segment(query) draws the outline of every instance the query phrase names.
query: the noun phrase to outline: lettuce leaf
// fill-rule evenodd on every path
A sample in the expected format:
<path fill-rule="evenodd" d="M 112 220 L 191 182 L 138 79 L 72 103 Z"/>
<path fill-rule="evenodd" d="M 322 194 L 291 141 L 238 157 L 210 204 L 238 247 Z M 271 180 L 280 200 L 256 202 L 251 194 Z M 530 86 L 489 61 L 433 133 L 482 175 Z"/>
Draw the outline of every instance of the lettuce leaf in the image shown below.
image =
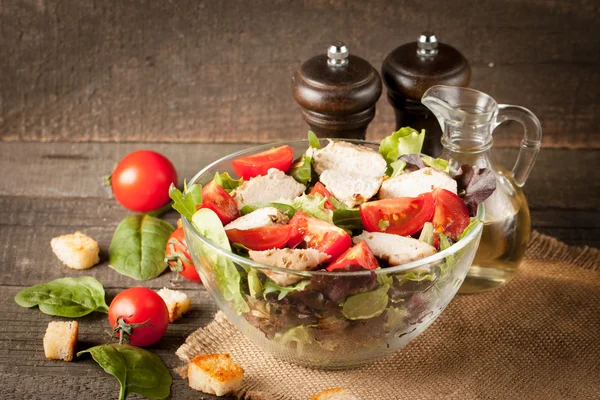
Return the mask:
<path fill-rule="evenodd" d="M 194 184 L 188 188 L 184 182 L 184 192 L 183 192 L 176 188 L 174 184 L 171 184 L 169 191 L 169 195 L 173 202 L 173 208 L 190 221 L 196 212 L 196 206 L 202 204 L 202 186 L 198 184 Z"/>
<path fill-rule="evenodd" d="M 317 193 L 318 194 L 310 195 L 304 194 L 296 198 L 289 203 L 294 209 L 303 211 L 310 216 L 317 218 L 330 223 L 333 223 L 333 211 L 325 208 L 326 198 L 321 195 Z"/>
<path fill-rule="evenodd" d="M 434 228 L 432 223 L 430 222 L 426 222 L 423 227 L 419 236 L 418 240 L 422 241 L 432 246 L 433 246 L 434 240 Z"/>
<path fill-rule="evenodd" d="M 311 182 L 312 178 L 312 167 L 311 165 L 312 159 L 309 155 L 305 154 L 294 161 L 288 173 L 291 176 L 298 182 L 304 185 L 306 185 Z"/>
<path fill-rule="evenodd" d="M 288 204 L 273 202 L 260 202 L 258 203 L 253 203 L 245 206 L 240 209 L 241 216 L 243 216 L 256 210 L 261 208 L 270 207 L 274 207 L 283 213 L 289 218 L 292 218 L 297 210 L 292 206 Z"/>
<path fill-rule="evenodd" d="M 235 180 L 226 172 L 220 174 L 216 171 L 213 181 L 225 189 L 225 191 L 229 193 L 243 183 L 244 179 L 242 178 Z"/>
<path fill-rule="evenodd" d="M 270 279 L 265 282 L 264 287 L 263 296 L 266 301 L 267 295 L 272 294 L 277 294 L 277 299 L 281 300 L 291 293 L 298 292 L 304 290 L 306 286 L 310 284 L 310 280 L 303 280 L 299 282 L 294 285 L 284 286 L 278 285 Z"/>
<path fill-rule="evenodd" d="M 470 216 L 476 216 L 478 205 L 484 201 L 492 195 L 496 188 L 496 179 L 493 172 L 488 168 L 480 168 L 476 165 L 463 164 L 456 173 L 453 178 L 457 181 L 459 195 L 462 195 L 464 201 L 469 211 Z"/>
<path fill-rule="evenodd" d="M 472 230 L 478 225 L 483 223 L 483 221 L 478 219 L 472 219 L 472 220 L 469 224 L 463 231 L 460 235 L 459 234 L 458 240 L 461 240 L 463 238 Z"/>
<path fill-rule="evenodd" d="M 449 161 L 444 159 L 439 158 L 435 158 L 428 156 L 422 156 L 421 158 L 425 165 L 444 172 L 448 173 L 449 171 Z"/>
<path fill-rule="evenodd" d="M 407 164 L 407 163 L 401 160 L 397 160 L 391 163 L 390 163 L 389 167 L 391 168 L 391 172 L 390 177 L 394 177 L 398 175 L 403 171 Z"/>
<path fill-rule="evenodd" d="M 314 132 L 310 130 L 308 132 L 308 138 L 309 146 L 313 148 L 319 149 L 323 148 L 322 147 L 318 138 Z"/>
<path fill-rule="evenodd" d="M 352 320 L 367 319 L 376 317 L 383 313 L 387 307 L 389 300 L 387 293 L 390 287 L 387 283 L 372 291 L 362 293 L 349 297 L 345 302 L 342 309 L 342 314 L 348 319 Z"/>
<path fill-rule="evenodd" d="M 381 140 L 379 151 L 389 165 L 398 159 L 401 155 L 408 154 L 419 154 L 421 151 L 425 135 L 425 130 L 421 130 L 420 133 L 414 129 L 409 127 L 404 127 Z"/>

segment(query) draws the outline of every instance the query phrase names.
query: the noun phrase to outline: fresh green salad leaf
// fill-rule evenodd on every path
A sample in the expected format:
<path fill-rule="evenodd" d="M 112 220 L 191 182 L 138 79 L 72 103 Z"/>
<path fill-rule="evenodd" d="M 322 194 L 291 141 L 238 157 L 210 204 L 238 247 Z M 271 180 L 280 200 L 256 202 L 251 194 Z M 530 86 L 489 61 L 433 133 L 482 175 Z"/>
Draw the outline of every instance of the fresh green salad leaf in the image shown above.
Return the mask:
<path fill-rule="evenodd" d="M 448 249 L 451 245 L 446 235 L 442 234 L 439 234 L 440 248 L 441 251 Z M 453 254 L 451 254 L 446 257 L 446 261 L 445 266 L 442 270 L 444 274 L 447 270 L 452 269 L 455 263 L 455 258 Z"/>
<path fill-rule="evenodd" d="M 298 292 L 304 290 L 306 286 L 310 284 L 310 280 L 303 280 L 293 285 L 285 286 L 281 286 L 269 279 L 265 282 L 263 295 L 266 300 L 268 294 L 278 294 L 277 297 L 278 300 L 282 300 L 286 296 L 291 293 Z"/>
<path fill-rule="evenodd" d="M 202 250 L 203 256 L 207 257 L 214 271 L 215 278 L 223 296 L 226 301 L 233 301 L 237 312 L 242 313 L 250 310 L 244 299 L 241 288 L 241 278 L 240 273 L 231 260 L 227 257 L 220 254 L 197 240 L 195 244 Z M 228 239 L 222 224 L 215 212 L 209 209 L 200 209 L 193 215 L 192 222 L 200 234 L 215 245 L 231 252 L 231 247 Z"/>
<path fill-rule="evenodd" d="M 420 235 L 418 239 L 432 246 L 433 246 L 434 242 L 434 228 L 432 223 L 430 222 L 426 222 L 423 227 L 421 231 Z"/>
<path fill-rule="evenodd" d="M 257 298 L 262 295 L 263 291 L 263 286 L 261 281 L 258 276 L 258 270 L 254 268 L 250 268 L 247 276 L 250 295 L 254 298 Z"/>
<path fill-rule="evenodd" d="M 390 287 L 390 284 L 385 284 L 372 291 L 358 294 L 349 297 L 344 304 L 342 310 L 343 315 L 348 319 L 352 320 L 367 319 L 379 316 L 384 312 L 388 304 L 389 298 L 387 294 Z"/>
<path fill-rule="evenodd" d="M 323 148 L 322 147 L 318 138 L 314 132 L 310 130 L 308 132 L 308 138 L 309 146 L 313 148 L 319 149 Z"/>
<path fill-rule="evenodd" d="M 321 195 L 317 193 L 318 194 L 310 195 L 304 194 L 289 202 L 296 210 L 300 210 L 304 212 L 310 216 L 320 219 L 327 222 L 332 223 L 333 211 L 325 208 L 326 198 Z"/>
<path fill-rule="evenodd" d="M 64 278 L 51 281 L 46 283 L 35 285 L 20 291 L 15 297 L 15 302 L 22 307 L 30 307 L 39 306 L 40 311 L 46 314 L 71 318 L 75 318 L 83 316 L 95 311 L 108 313 L 108 307 L 104 299 L 105 294 L 103 286 L 97 280 L 92 277 L 81 277 L 77 278 Z"/>
<path fill-rule="evenodd" d="M 333 224 L 339 227 L 348 231 L 352 231 L 356 230 L 363 229 L 362 221 L 360 215 L 360 211 L 358 208 L 350 209 L 347 208 L 345 209 L 336 208 L 333 212 L 332 220 Z"/>
<path fill-rule="evenodd" d="M 389 165 L 398 159 L 401 155 L 408 154 L 420 154 L 425 135 L 425 129 L 420 133 L 414 129 L 409 127 L 404 127 L 381 140 L 379 151 Z"/>
<path fill-rule="evenodd" d="M 386 321 L 384 324 L 384 329 L 389 332 L 394 332 L 399 330 L 406 326 L 407 322 L 406 320 L 409 315 L 409 313 L 405 308 L 401 307 L 390 307 L 386 309 Z"/>
<path fill-rule="evenodd" d="M 303 353 L 305 347 L 309 346 L 309 347 L 315 344 L 315 339 L 312 333 L 311 326 L 299 325 L 284 332 L 278 340 L 279 343 L 283 345 L 287 345 L 291 343 L 296 343 L 296 350 L 299 354 Z"/>
<path fill-rule="evenodd" d="M 257 203 L 246 205 L 239 210 L 242 216 L 252 212 L 258 209 L 266 207 L 274 207 L 283 213 L 289 218 L 293 217 L 296 211 L 294 207 L 288 204 L 279 203 L 275 202 L 261 202 Z"/>
<path fill-rule="evenodd" d="M 330 197 L 330 201 L 334 207 L 338 210 L 344 210 L 349 208 L 343 203 L 336 199 L 335 197 L 331 196 Z"/>
<path fill-rule="evenodd" d="M 110 266 L 120 273 L 138 280 L 148 280 L 158 276 L 169 266 L 165 261 L 167 240 L 174 229 L 168 222 L 157 218 L 142 214 L 126 217 L 118 226 L 113 236 L 109 249 L 109 258 Z"/>
<path fill-rule="evenodd" d="M 107 344 L 93 347 L 77 353 L 78 357 L 85 353 L 90 353 L 95 361 L 109 374 L 114 376 L 119 382 L 120 386 L 119 400 L 124 400 L 132 393 L 136 393 L 150 399 L 166 399 L 170 394 L 170 389 L 172 382 L 172 378 L 167 368 L 159 357 L 153 353 L 144 349 L 124 344 Z"/>
<path fill-rule="evenodd" d="M 231 243 L 232 252 L 240 256 L 244 257 L 248 257 L 249 255 L 249 251 L 250 249 L 240 243 Z"/>
<path fill-rule="evenodd" d="M 434 279 L 434 275 L 429 272 L 431 271 L 422 270 L 418 270 L 416 271 L 410 272 L 403 275 L 401 278 L 398 276 L 399 279 L 401 284 L 407 281 L 419 282 L 426 281 L 433 281 Z"/>
<path fill-rule="evenodd" d="M 478 226 L 478 225 L 483 224 L 483 221 L 478 219 L 473 218 L 469 224 L 463 231 L 459 236 L 458 239 L 459 240 L 463 239 L 467 234 Z"/>
<path fill-rule="evenodd" d="M 435 169 L 448 173 L 449 171 L 449 161 L 444 159 L 439 158 L 435 158 L 428 156 L 421 156 L 422 161 L 423 160 L 424 164 Z"/>
<path fill-rule="evenodd" d="M 244 179 L 242 178 L 236 180 L 231 177 L 228 172 L 220 173 L 216 172 L 213 181 L 225 189 L 226 192 L 229 193 L 243 183 Z"/>
<path fill-rule="evenodd" d="M 190 221 L 196 210 L 196 206 L 202 204 L 202 185 L 194 184 L 188 188 L 186 186 L 183 193 L 173 185 L 172 183 L 169 189 L 169 195 L 174 203 L 173 208 Z"/>
<path fill-rule="evenodd" d="M 312 159 L 309 155 L 305 154 L 294 160 L 288 173 L 291 176 L 298 182 L 304 185 L 306 185 L 311 182 L 312 178 L 312 167 L 311 165 Z"/>
<path fill-rule="evenodd" d="M 389 166 L 392 171 L 390 175 L 390 177 L 394 177 L 398 175 L 403 171 L 406 166 L 406 162 L 405 162 L 401 160 L 397 160 L 389 164 Z"/>

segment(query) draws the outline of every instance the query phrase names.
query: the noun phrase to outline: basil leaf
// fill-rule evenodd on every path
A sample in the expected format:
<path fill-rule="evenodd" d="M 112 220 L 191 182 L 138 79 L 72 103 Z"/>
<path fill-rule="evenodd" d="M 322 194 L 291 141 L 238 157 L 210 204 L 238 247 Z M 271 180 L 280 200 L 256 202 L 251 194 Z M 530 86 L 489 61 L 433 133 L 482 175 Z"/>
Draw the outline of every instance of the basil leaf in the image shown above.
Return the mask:
<path fill-rule="evenodd" d="M 167 240 L 174 229 L 168 222 L 146 215 L 134 215 L 125 218 L 118 226 L 113 236 L 109 249 L 109 258 L 110 266 L 120 273 L 138 280 L 148 280 L 158 276 L 169 266 L 164 261 Z"/>
<path fill-rule="evenodd" d="M 244 179 L 242 178 L 235 180 L 226 172 L 219 174 L 217 171 L 213 180 L 215 182 L 229 193 L 243 183 Z"/>
<path fill-rule="evenodd" d="M 339 227 L 348 231 L 352 231 L 356 230 L 363 229 L 362 221 L 360 215 L 360 211 L 357 207 L 352 209 L 337 209 L 333 211 L 332 220 L 333 224 Z"/>
<path fill-rule="evenodd" d="M 184 183 L 185 188 L 183 193 L 172 184 L 169 189 L 169 195 L 174 203 L 173 208 L 190 221 L 197 208 L 196 206 L 202 204 L 202 185 L 194 184 L 188 188 Z"/>
<path fill-rule="evenodd" d="M 250 213 L 258 209 L 266 207 L 274 207 L 283 213 L 289 218 L 293 217 L 296 211 L 296 209 L 290 205 L 281 203 L 271 202 L 261 202 L 257 203 L 246 205 L 239 210 L 242 216 Z"/>
<path fill-rule="evenodd" d="M 158 356 L 148 351 L 134 346 L 122 344 L 108 344 L 93 347 L 77 353 L 78 357 L 85 353 L 90 353 L 95 361 L 109 374 L 114 376 L 120 383 L 119 400 L 125 400 L 129 394 L 136 393 L 151 399 L 166 399 L 170 394 L 170 387 L 172 383 L 172 378 L 167 368 Z"/>
<path fill-rule="evenodd" d="M 322 147 L 318 138 L 314 132 L 310 130 L 308 132 L 308 138 L 309 146 L 313 148 L 319 149 L 323 148 Z"/>
<path fill-rule="evenodd" d="M 40 311 L 46 314 L 71 318 L 75 318 L 83 316 L 95 311 L 108 313 L 108 307 L 104 299 L 105 294 L 103 286 L 97 280 L 92 277 L 82 277 L 78 278 L 64 278 L 51 281 L 46 283 L 35 285 L 20 291 L 15 297 L 15 302 L 22 307 L 30 307 L 39 306 Z"/>
<path fill-rule="evenodd" d="M 288 173 L 291 176 L 298 182 L 302 184 L 307 185 L 312 179 L 312 168 L 311 164 L 312 158 L 305 154 L 295 160 L 292 165 Z"/>
<path fill-rule="evenodd" d="M 241 277 L 240 273 L 234 264 L 228 257 L 217 252 L 192 237 L 194 246 L 191 248 L 197 247 L 201 252 L 200 257 L 208 257 L 208 262 L 214 272 L 214 276 L 223 296 L 226 301 L 233 301 L 237 312 L 239 313 L 248 312 L 249 308 L 244 299 L 241 288 Z M 215 212 L 209 209 L 200 209 L 194 215 L 192 219 L 193 224 L 202 236 L 215 245 L 229 251 L 233 250 L 232 249 L 222 224 Z M 190 248 L 190 242 L 187 247 Z"/>
<path fill-rule="evenodd" d="M 310 280 L 303 280 L 299 282 L 294 285 L 286 286 L 282 286 L 278 285 L 271 280 L 267 280 L 264 285 L 263 297 L 266 300 L 268 294 L 278 294 L 277 299 L 281 300 L 289 294 L 291 293 L 298 292 L 304 290 L 306 286 L 310 284 Z"/>
<path fill-rule="evenodd" d="M 387 294 L 390 287 L 390 284 L 384 284 L 375 290 L 354 295 L 349 297 L 344 304 L 342 310 L 343 315 L 348 319 L 352 320 L 367 319 L 378 316 L 384 312 L 388 304 L 389 298 Z"/>

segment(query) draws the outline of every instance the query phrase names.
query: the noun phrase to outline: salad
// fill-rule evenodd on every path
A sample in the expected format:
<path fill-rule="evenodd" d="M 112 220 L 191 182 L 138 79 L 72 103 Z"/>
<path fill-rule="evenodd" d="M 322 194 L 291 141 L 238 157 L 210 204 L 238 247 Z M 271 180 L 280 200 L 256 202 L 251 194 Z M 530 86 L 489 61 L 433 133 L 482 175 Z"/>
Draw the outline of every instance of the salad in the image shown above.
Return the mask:
<path fill-rule="evenodd" d="M 258 263 L 278 268 L 256 268 L 236 263 L 205 245 L 197 243 L 200 261 L 195 268 L 205 269 L 204 285 L 216 287 L 237 314 L 263 333 L 264 338 L 299 353 L 323 354 L 339 351 L 351 341 L 353 349 L 369 348 L 389 337 L 399 337 L 426 327 L 435 318 L 429 310 L 438 305 L 438 314 L 452 297 L 460 283 L 453 271 L 458 263 L 454 254 L 415 270 L 386 274 L 385 270 L 434 255 L 458 242 L 482 221 L 475 218 L 478 205 L 494 191 L 495 180 L 491 172 L 464 164 L 450 174 L 449 161 L 419 155 L 425 133 L 406 127 L 385 138 L 377 151 L 369 147 L 340 140 L 330 141 L 323 147 L 314 134 L 309 132 L 309 148 L 294 161 L 294 151 L 286 145 L 232 160 L 232 167 L 239 179 L 217 171 L 213 180 L 202 187 L 196 184 L 184 188 L 183 193 L 172 187 L 171 194 L 175 209 L 188 219 L 203 237 L 217 246 Z M 453 291 L 442 306 L 438 302 L 444 290 Z"/>

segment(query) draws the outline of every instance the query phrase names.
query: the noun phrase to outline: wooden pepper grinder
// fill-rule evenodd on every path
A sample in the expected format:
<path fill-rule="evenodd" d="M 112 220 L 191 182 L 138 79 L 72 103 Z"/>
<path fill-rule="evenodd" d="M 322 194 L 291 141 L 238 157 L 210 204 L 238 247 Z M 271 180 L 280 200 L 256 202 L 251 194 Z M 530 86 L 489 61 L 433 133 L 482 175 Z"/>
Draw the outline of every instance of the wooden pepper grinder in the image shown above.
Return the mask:
<path fill-rule="evenodd" d="M 430 32 L 425 32 L 420 35 L 418 41 L 402 45 L 391 52 L 384 61 L 382 67 L 382 77 L 388 91 L 388 100 L 395 110 L 396 122 L 396 129 L 406 126 L 427 131 L 423 147 L 423 153 L 437 157 L 442 151 L 441 138 L 442 132 L 437 120 L 428 108 L 421 104 L 421 98 L 427 89 L 435 85 L 468 86 L 470 80 L 471 72 L 469 65 L 465 57 L 457 50 L 449 45 L 438 42 L 434 34 Z"/>
<path fill-rule="evenodd" d="M 368 62 L 362 58 L 349 54 L 348 48 L 344 43 L 336 41 L 328 49 L 327 54 L 318 55 L 304 62 L 295 73 L 292 79 L 292 91 L 295 99 L 301 107 L 303 117 L 313 131 L 320 137 L 335 137 L 357 139 L 365 139 L 366 128 L 375 116 L 375 104 L 381 95 L 382 89 L 381 79 L 376 69 Z"/>

